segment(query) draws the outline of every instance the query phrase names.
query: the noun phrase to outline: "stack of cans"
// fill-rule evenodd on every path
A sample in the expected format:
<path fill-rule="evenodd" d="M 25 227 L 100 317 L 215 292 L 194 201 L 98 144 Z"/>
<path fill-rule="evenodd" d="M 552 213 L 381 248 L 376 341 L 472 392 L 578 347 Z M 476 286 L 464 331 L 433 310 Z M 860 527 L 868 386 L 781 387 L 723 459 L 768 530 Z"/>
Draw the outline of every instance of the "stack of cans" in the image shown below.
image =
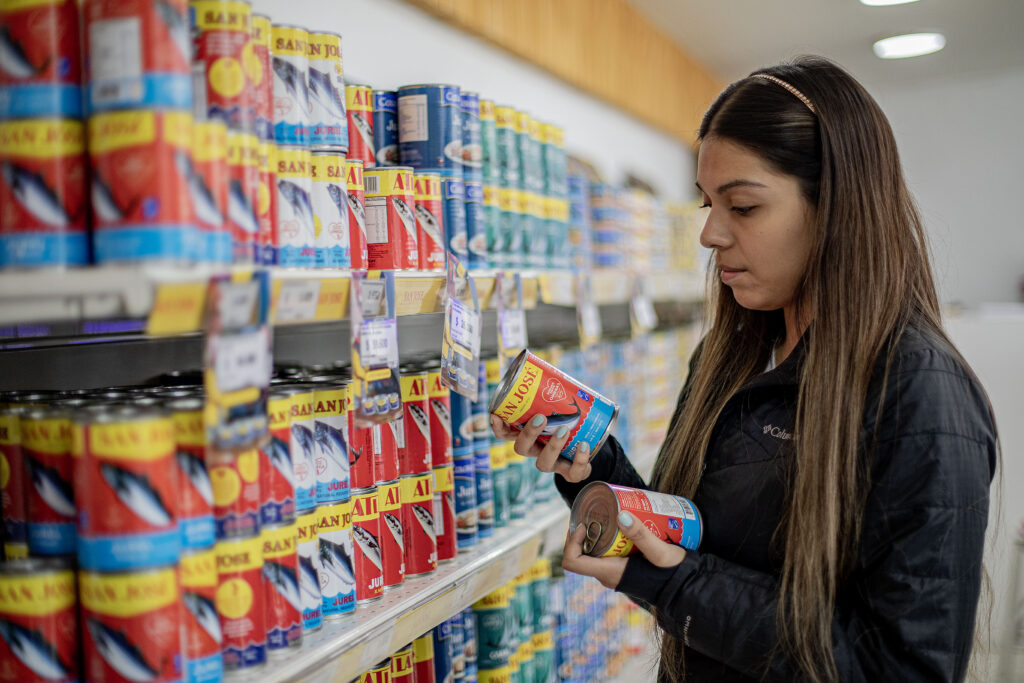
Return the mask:
<path fill-rule="evenodd" d="M 624 269 L 628 262 L 628 248 L 627 220 L 624 204 L 624 190 L 608 184 L 592 183 L 590 187 L 592 227 L 591 232 L 592 266 L 597 269 L 606 268 Z"/>
<path fill-rule="evenodd" d="M 569 189 L 567 177 L 567 157 L 564 145 L 564 130 L 552 124 L 541 124 L 544 217 L 546 229 L 547 245 L 546 260 L 541 266 L 554 269 L 567 269 L 570 265 L 569 218 Z"/>
<path fill-rule="evenodd" d="M 500 191 L 501 187 L 497 151 L 496 104 L 489 100 L 480 100 L 480 128 L 481 170 L 484 200 L 483 204 L 486 239 L 487 267 L 497 268 L 502 264 L 498 254 L 504 253 L 505 249 L 501 231 Z"/>
<path fill-rule="evenodd" d="M 592 261 L 591 244 L 591 224 L 590 191 L 589 180 L 582 176 L 570 175 L 567 179 L 568 201 L 568 234 L 567 238 L 569 267 L 572 271 L 577 272 L 588 270 Z"/>

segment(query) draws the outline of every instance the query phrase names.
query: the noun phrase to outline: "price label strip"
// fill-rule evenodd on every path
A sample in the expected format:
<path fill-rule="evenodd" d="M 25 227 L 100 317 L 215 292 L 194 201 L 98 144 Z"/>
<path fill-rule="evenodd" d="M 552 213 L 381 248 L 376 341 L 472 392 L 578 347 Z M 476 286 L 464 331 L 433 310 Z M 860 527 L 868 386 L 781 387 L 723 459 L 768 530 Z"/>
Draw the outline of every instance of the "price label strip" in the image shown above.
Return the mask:
<path fill-rule="evenodd" d="M 479 300 L 474 280 L 454 255 L 449 252 L 444 302 L 445 317 L 442 340 L 442 380 L 453 390 L 475 402 L 478 390 L 478 374 L 482 321 Z"/>
<path fill-rule="evenodd" d="M 315 321 L 319 301 L 321 284 L 320 280 L 286 280 L 282 282 L 277 301 L 274 323 L 305 322 Z"/>
<path fill-rule="evenodd" d="M 586 349 L 600 341 L 602 334 L 602 327 L 599 309 L 593 300 L 593 293 L 589 273 L 579 273 L 576 278 L 577 320 L 581 349 Z"/>
<path fill-rule="evenodd" d="M 655 329 L 658 324 L 658 318 L 649 293 L 649 284 L 646 278 L 637 275 L 634 282 L 634 293 L 630 303 L 630 316 L 632 337 L 637 337 L 647 334 Z"/>
<path fill-rule="evenodd" d="M 521 274 L 500 272 L 496 274 L 495 297 L 498 318 L 497 331 L 500 367 L 502 374 L 512 360 L 528 345 L 526 319 L 523 307 L 523 293 Z"/>
<path fill-rule="evenodd" d="M 352 368 L 354 389 L 352 408 L 356 422 L 361 428 L 390 422 L 402 415 L 397 332 L 394 273 L 389 271 L 376 272 L 368 275 L 366 271 L 353 271 L 350 290 Z"/>

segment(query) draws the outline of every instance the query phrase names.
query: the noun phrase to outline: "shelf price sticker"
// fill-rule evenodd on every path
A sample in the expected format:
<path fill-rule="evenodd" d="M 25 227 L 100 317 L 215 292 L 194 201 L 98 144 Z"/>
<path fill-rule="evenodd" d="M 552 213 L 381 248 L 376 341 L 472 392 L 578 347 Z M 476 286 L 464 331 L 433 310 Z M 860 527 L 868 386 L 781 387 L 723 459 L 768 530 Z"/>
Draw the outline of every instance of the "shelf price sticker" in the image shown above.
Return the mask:
<path fill-rule="evenodd" d="M 310 322 L 315 320 L 319 301 L 321 285 L 320 280 L 286 280 L 281 283 L 274 319 L 275 323 L 302 322 Z"/>
<path fill-rule="evenodd" d="M 599 309 L 594 302 L 591 280 L 588 273 L 579 273 L 576 278 L 577 323 L 581 349 L 586 349 L 600 341 L 602 334 L 602 327 Z"/>
<path fill-rule="evenodd" d="M 449 252 L 448 259 L 444 303 L 445 316 L 442 340 L 442 379 L 451 389 L 473 401 L 477 400 L 482 320 L 478 295 L 475 282 L 463 265 L 453 254 Z"/>
<path fill-rule="evenodd" d="M 353 271 L 350 290 L 352 374 L 353 390 L 352 410 L 358 427 L 366 427 L 393 421 L 402 415 L 397 329 L 394 273 L 389 271 L 376 272 L 369 274 L 365 271 Z"/>
<path fill-rule="evenodd" d="M 497 331 L 500 367 L 502 374 L 513 359 L 528 345 L 526 319 L 523 307 L 523 295 L 521 274 L 498 272 L 495 279 L 495 299 L 498 318 Z"/>
<path fill-rule="evenodd" d="M 649 293 L 649 283 L 645 277 L 639 276 L 634 279 L 634 292 L 630 302 L 630 317 L 632 337 L 638 337 L 644 335 L 654 330 L 658 324 L 658 318 Z"/>

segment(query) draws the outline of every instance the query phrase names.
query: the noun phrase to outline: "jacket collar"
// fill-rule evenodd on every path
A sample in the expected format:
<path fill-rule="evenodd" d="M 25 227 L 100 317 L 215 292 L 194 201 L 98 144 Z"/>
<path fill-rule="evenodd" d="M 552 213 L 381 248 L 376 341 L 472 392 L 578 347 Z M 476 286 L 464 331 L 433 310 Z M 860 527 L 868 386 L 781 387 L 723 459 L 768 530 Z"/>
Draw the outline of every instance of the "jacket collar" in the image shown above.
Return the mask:
<path fill-rule="evenodd" d="M 784 386 L 789 385 L 796 386 L 799 382 L 807 351 L 806 347 L 808 331 L 800 338 L 794 349 L 787 358 L 773 369 L 759 374 L 751 378 L 741 387 L 740 391 L 772 386 Z"/>

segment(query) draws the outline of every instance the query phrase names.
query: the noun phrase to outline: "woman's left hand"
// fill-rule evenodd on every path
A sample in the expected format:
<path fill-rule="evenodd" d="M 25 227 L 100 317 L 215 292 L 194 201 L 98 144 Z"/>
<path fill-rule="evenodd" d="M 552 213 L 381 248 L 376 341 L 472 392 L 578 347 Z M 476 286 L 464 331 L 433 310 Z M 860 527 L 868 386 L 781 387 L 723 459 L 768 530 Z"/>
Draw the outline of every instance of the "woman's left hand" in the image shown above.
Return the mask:
<path fill-rule="evenodd" d="M 562 566 L 565 570 L 594 577 L 607 588 L 616 589 L 622 578 L 627 562 L 627 557 L 593 557 L 583 554 L 582 542 L 586 537 L 586 527 L 581 524 L 574 530 L 570 530 L 564 549 Z M 667 542 L 657 537 L 629 512 L 622 511 L 617 520 L 619 529 L 653 565 L 664 568 L 673 567 L 681 563 L 686 557 L 686 550 L 676 544 Z"/>

